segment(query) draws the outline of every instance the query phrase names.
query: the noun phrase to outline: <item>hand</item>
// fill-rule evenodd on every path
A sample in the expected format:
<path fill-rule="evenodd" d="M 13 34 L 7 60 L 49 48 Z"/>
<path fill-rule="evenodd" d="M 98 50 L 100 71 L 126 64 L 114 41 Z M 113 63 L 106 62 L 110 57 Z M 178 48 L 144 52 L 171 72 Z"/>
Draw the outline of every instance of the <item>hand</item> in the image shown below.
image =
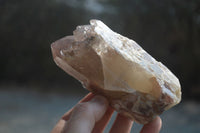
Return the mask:
<path fill-rule="evenodd" d="M 90 93 L 82 99 L 77 105 L 67 112 L 64 115 L 59 121 L 54 128 L 51 133 L 101 133 L 103 132 L 111 117 L 114 111 L 111 107 L 108 106 L 108 102 L 104 97 L 100 96 L 95 96 L 94 94 Z M 118 114 L 116 119 L 110 131 L 110 133 L 130 133 L 133 122 L 133 121 L 119 114 Z M 153 121 L 143 126 L 141 133 L 159 133 L 162 124 L 160 117 L 156 117 Z"/>

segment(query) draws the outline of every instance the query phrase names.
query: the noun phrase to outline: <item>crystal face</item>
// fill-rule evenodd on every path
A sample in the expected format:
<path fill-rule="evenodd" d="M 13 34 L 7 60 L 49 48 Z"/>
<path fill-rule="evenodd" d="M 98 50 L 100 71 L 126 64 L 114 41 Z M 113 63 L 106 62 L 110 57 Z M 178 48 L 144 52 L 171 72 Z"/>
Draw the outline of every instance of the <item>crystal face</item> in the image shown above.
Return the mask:
<path fill-rule="evenodd" d="M 129 117 L 139 123 L 144 124 L 149 122 L 164 111 L 179 103 L 181 99 L 181 89 L 179 81 L 173 73 L 161 63 L 156 61 L 154 58 L 145 51 L 134 41 L 114 32 L 110 29 L 102 22 L 98 20 L 91 20 L 89 25 L 78 26 L 73 33 L 73 36 L 67 36 L 55 42 L 51 46 L 54 60 L 58 66 L 62 68 L 66 72 L 81 82 L 85 88 L 93 92 L 93 93 L 103 95 L 109 100 L 110 104 L 116 111 Z"/>

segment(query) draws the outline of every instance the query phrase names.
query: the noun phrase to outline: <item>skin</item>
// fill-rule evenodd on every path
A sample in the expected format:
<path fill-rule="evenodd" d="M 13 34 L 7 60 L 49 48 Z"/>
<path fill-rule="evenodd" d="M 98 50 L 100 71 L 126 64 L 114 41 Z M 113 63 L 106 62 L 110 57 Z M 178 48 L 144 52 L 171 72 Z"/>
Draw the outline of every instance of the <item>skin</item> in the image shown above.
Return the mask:
<path fill-rule="evenodd" d="M 53 129 L 51 133 L 103 133 L 103 132 L 111 117 L 114 111 L 108 104 L 108 101 L 102 96 L 95 95 L 91 93 L 90 93 L 84 97 L 79 103 L 63 115 L 63 117 L 61 118 Z M 133 123 L 133 121 L 119 114 L 118 114 L 111 128 L 109 133 L 130 133 Z M 162 125 L 162 121 L 161 121 L 160 117 L 156 117 L 153 121 L 143 126 L 140 133 L 159 133 L 160 130 Z"/>

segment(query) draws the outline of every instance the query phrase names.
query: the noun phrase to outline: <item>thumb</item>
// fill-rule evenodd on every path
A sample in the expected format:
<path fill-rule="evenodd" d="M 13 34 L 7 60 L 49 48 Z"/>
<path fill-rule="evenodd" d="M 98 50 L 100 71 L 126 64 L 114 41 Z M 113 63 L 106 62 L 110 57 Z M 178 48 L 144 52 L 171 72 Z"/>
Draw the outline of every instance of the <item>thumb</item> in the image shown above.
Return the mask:
<path fill-rule="evenodd" d="M 77 105 L 76 106 L 72 112 L 72 113 L 68 122 L 67 121 L 67 126 L 65 132 L 70 133 L 80 133 L 78 132 L 84 133 L 88 133 L 92 132 L 92 130 L 96 122 L 101 119 L 106 111 L 108 106 L 108 102 L 107 101 L 104 97 L 100 96 L 95 96 L 91 101 L 83 103 L 81 103 Z"/>

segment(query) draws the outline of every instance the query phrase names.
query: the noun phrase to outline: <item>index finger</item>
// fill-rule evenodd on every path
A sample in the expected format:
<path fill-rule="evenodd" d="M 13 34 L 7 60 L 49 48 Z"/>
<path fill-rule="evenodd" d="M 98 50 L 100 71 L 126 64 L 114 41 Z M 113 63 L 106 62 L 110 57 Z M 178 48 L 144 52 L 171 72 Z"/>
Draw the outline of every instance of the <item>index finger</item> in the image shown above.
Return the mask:
<path fill-rule="evenodd" d="M 90 92 L 91 93 L 89 93 L 83 98 L 77 103 L 80 103 L 90 101 L 95 95 L 94 94 Z M 62 116 L 62 119 L 67 120 L 68 120 L 70 115 L 74 108 L 75 107 L 72 108 Z"/>
<path fill-rule="evenodd" d="M 61 133 L 64 128 L 65 126 L 66 128 L 66 121 L 69 119 L 72 112 L 74 108 L 74 107 L 71 109 L 63 115 L 61 119 L 57 122 L 56 126 L 52 129 L 51 133 Z M 78 102 L 79 103 L 90 101 L 95 95 L 91 93 L 88 93 L 85 97 Z"/>

